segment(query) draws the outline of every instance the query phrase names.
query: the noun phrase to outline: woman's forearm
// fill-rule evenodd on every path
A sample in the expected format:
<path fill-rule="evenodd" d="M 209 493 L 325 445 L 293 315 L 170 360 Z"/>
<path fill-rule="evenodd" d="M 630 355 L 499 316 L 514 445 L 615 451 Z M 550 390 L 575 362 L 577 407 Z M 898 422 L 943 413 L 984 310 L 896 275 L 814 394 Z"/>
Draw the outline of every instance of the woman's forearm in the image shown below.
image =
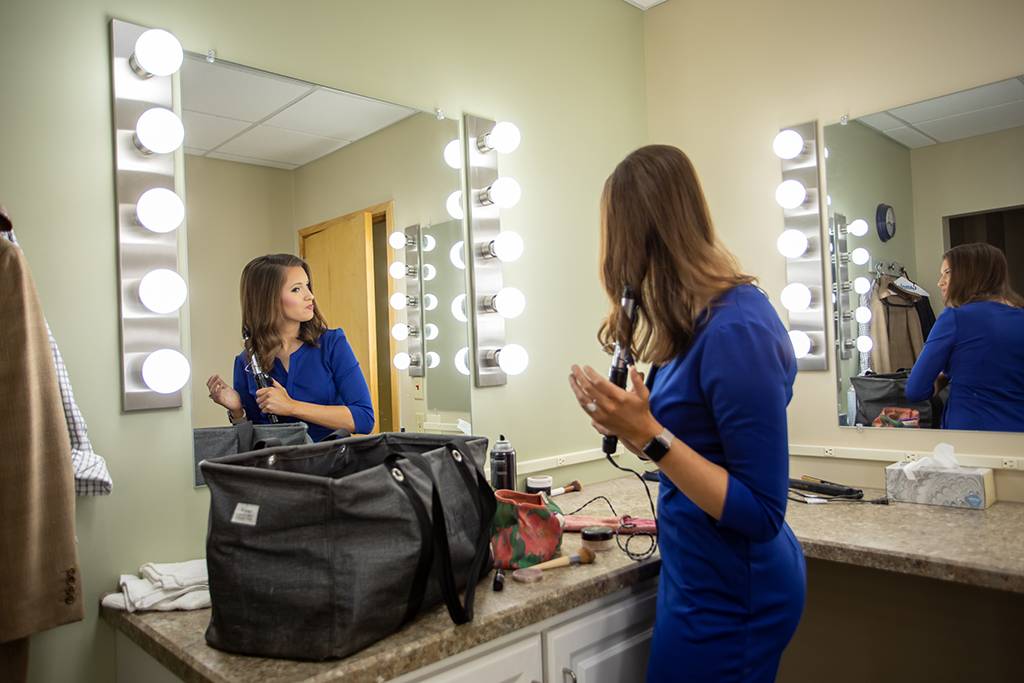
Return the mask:
<path fill-rule="evenodd" d="M 310 422 L 333 429 L 344 429 L 352 433 L 356 431 L 355 422 L 351 410 L 346 406 L 337 406 L 323 405 L 298 401 L 293 401 L 293 406 L 290 412 L 290 416 L 306 422 Z"/>

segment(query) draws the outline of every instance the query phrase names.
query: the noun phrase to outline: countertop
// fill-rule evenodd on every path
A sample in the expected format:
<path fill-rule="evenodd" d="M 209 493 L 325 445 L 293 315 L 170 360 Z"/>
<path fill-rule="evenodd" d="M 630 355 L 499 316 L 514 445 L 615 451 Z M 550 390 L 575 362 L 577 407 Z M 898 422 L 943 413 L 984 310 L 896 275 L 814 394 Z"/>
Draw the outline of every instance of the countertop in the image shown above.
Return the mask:
<path fill-rule="evenodd" d="M 487 580 L 478 585 L 474 622 L 455 627 L 442 604 L 427 612 L 400 631 L 343 660 L 324 662 L 300 662 L 231 655 L 206 646 L 204 635 L 210 611 L 128 613 L 102 608 L 103 618 L 186 681 L 218 683 L 258 680 L 268 683 L 344 680 L 353 683 L 384 681 L 428 665 L 656 576 L 661 563 L 657 555 L 636 563 L 617 550 L 599 554 L 595 564 L 551 571 L 537 584 L 521 584 L 508 580 L 504 592 L 493 593 Z M 998 503 L 984 512 L 908 504 L 876 505 L 849 503 L 811 505 L 789 502 L 787 519 L 808 557 L 1010 591 L 1024 592 L 1024 504 Z M 555 499 L 566 513 L 595 496 L 603 494 L 613 501 L 619 514 L 650 517 L 646 495 L 633 476 L 586 487 L 584 491 Z M 562 552 L 572 552 L 580 546 L 578 534 L 565 534 Z M 608 515 L 606 504 L 597 501 L 580 514 Z M 651 492 L 656 501 L 657 484 L 651 484 Z M 882 493 L 865 491 L 868 497 Z M 633 542 L 642 547 L 644 538 Z"/>

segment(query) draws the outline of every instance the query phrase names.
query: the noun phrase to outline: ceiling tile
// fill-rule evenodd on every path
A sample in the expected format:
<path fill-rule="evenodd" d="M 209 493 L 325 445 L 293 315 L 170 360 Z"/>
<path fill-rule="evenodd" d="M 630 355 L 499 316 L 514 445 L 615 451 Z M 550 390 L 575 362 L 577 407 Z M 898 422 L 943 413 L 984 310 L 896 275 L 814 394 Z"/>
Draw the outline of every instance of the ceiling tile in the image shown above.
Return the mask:
<path fill-rule="evenodd" d="M 887 130 L 885 134 L 894 140 L 907 147 L 912 149 L 935 144 L 934 140 L 912 128 L 903 127 Z"/>
<path fill-rule="evenodd" d="M 183 109 L 249 122 L 259 121 L 311 90 L 314 86 L 294 80 L 241 68 L 225 62 L 208 63 L 205 59 L 194 55 L 188 55 L 183 64 L 181 72 L 181 100 Z"/>
<path fill-rule="evenodd" d="M 911 124 L 915 124 L 1006 104 L 1011 102 L 1024 100 L 1024 84 L 1017 78 L 999 82 L 889 110 L 893 114 Z"/>
<path fill-rule="evenodd" d="M 414 109 L 325 88 L 321 88 L 265 122 L 267 125 L 324 137 L 348 141 L 359 139 L 416 113 Z"/>
<path fill-rule="evenodd" d="M 1024 126 L 1024 100 L 1002 105 L 918 124 L 919 129 L 937 139 L 944 142 L 976 136 L 1016 127 Z"/>
<path fill-rule="evenodd" d="M 294 170 L 298 165 L 284 163 L 238 155 L 230 154 L 218 151 L 207 153 L 206 157 L 223 160 L 277 168 L 285 170 Z"/>
<path fill-rule="evenodd" d="M 282 163 L 302 165 L 328 154 L 346 145 L 346 141 L 333 139 L 275 127 L 262 125 L 246 132 L 222 146 L 218 151 L 238 155 L 270 160 Z"/>
<path fill-rule="evenodd" d="M 246 122 L 185 110 L 182 113 L 182 120 L 185 132 L 185 146 L 207 150 L 215 148 L 252 125 Z"/>
<path fill-rule="evenodd" d="M 857 121 L 883 132 L 897 128 L 905 127 L 905 123 L 897 119 L 886 112 L 881 112 L 869 115 L 858 118 Z"/>

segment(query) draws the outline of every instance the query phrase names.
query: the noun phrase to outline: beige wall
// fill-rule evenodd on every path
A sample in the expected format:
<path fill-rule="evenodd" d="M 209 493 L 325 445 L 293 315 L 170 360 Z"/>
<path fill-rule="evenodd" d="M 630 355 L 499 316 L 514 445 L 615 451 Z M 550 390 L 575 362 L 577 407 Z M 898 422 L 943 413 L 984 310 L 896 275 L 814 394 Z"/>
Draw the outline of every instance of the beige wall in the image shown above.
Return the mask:
<path fill-rule="evenodd" d="M 895 3 L 873 0 L 857 3 L 790 0 L 780 3 L 721 3 L 672 0 L 645 13 L 649 140 L 679 145 L 691 156 L 701 176 L 717 226 L 725 240 L 776 301 L 785 282 L 785 264 L 774 243 L 784 224 L 772 197 L 780 176 L 779 163 L 771 151 L 771 140 L 780 127 L 815 119 L 825 124 L 838 121 L 843 113 L 855 117 L 1024 73 L 1024 53 L 1020 49 L 1019 31 L 1024 22 L 1024 5 L 1016 0 L 988 0 L 970 3 L 924 0 Z M 843 429 L 836 426 L 834 366 L 827 372 L 803 372 L 798 376 L 789 413 L 791 443 L 886 449 L 930 450 L 940 438 L 969 453 L 1019 455 L 1024 448 L 1024 436 L 991 433 L 929 434 Z M 819 458 L 793 458 L 793 471 L 879 486 L 884 482 L 881 463 L 824 461 Z M 1024 473 L 998 472 L 997 493 L 1002 498 L 1024 499 Z M 927 225 L 928 216 L 916 215 L 917 221 Z"/>

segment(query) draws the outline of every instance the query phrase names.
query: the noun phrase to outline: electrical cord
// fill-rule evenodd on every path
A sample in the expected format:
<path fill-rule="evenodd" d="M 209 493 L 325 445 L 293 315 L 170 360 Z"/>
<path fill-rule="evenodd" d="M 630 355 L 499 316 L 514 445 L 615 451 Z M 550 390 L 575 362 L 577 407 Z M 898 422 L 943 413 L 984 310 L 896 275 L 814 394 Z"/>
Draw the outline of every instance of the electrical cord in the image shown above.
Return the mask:
<path fill-rule="evenodd" d="M 806 494 L 797 490 L 789 489 L 787 498 L 791 501 L 807 504 L 848 503 L 859 503 L 879 505 L 889 505 L 888 497 L 883 497 L 872 499 L 863 499 L 865 498 L 849 495 L 826 496 L 819 494 L 814 495 Z"/>
<path fill-rule="evenodd" d="M 616 543 L 620 550 L 632 560 L 639 562 L 652 556 L 657 551 L 657 532 L 652 533 L 642 532 L 625 534 L 624 531 L 637 528 L 632 522 L 621 522 L 615 531 Z M 649 503 L 653 519 L 657 526 L 657 519 L 656 512 L 649 488 L 646 482 L 638 472 L 621 466 L 615 463 L 609 455 L 608 460 L 618 469 L 631 473 L 639 478 L 644 487 Z M 606 496 L 600 495 L 589 500 L 575 510 L 566 514 L 571 515 L 576 514 L 598 500 L 603 500 L 608 506 L 615 517 L 621 519 L 610 500 Z M 632 550 L 630 545 L 637 537 L 649 539 L 649 545 L 642 550 Z M 626 536 L 626 542 L 621 541 L 622 536 Z"/>

